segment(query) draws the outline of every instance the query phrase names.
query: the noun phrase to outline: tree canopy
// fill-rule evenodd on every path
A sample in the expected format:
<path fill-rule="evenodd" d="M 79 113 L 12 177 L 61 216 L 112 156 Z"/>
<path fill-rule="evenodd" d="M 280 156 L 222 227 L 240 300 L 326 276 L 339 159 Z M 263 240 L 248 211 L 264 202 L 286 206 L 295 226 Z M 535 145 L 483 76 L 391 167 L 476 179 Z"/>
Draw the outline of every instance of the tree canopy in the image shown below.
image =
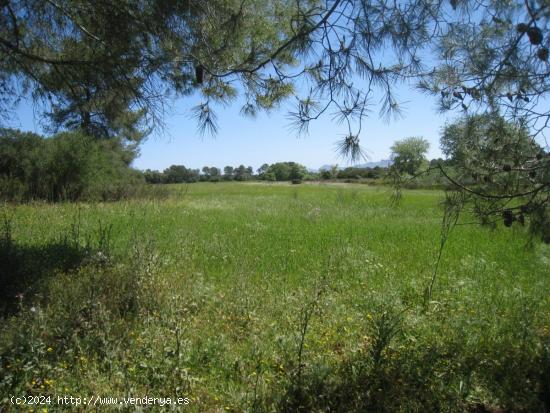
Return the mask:
<path fill-rule="evenodd" d="M 162 122 L 163 107 L 167 97 L 201 91 L 202 101 L 193 112 L 203 131 L 216 131 L 214 103 L 230 103 L 240 92 L 244 98 L 243 113 L 253 115 L 259 110 L 275 108 L 284 98 L 296 98 L 296 110 L 290 114 L 297 129 L 306 132 L 309 122 L 327 112 L 346 125 L 348 133 L 340 148 L 354 158 L 361 155 L 359 144 L 362 122 L 368 114 L 369 102 L 381 92 L 380 113 L 386 116 L 399 113 L 401 107 L 393 89 L 401 82 L 410 81 L 426 92 L 438 96 L 443 110 L 457 108 L 471 111 L 500 110 L 512 117 L 523 116 L 536 131 L 542 131 L 550 112 L 543 110 L 539 99 L 548 89 L 547 62 L 549 4 L 543 0 L 530 1 L 410 0 L 406 2 L 337 0 L 316 1 L 257 0 L 171 1 L 10 0 L 0 3 L 0 90 L 5 110 L 11 101 L 30 91 L 37 101 L 42 102 L 53 127 L 80 127 L 95 135 L 122 134 L 135 141 Z"/>
<path fill-rule="evenodd" d="M 199 88 L 207 102 L 196 107 L 195 114 L 204 129 L 215 130 L 215 119 L 207 105 L 209 101 L 228 102 L 236 96 L 233 74 L 238 74 L 241 86 L 255 107 L 269 108 L 294 89 L 283 81 L 265 79 L 255 74 L 268 63 L 286 65 L 294 62 L 295 51 L 300 46 L 292 42 L 275 54 L 275 49 L 294 36 L 296 30 L 302 30 L 308 15 L 318 8 L 309 0 L 300 3 L 256 0 L 243 2 L 235 0 L 194 1 L 78 0 L 10 0 L 0 2 L 0 90 L 3 110 L 8 109 L 11 102 L 29 91 L 37 102 L 42 103 L 52 128 L 81 128 L 93 136 L 108 137 L 117 134 L 131 140 L 138 140 L 149 132 L 152 126 L 161 124 L 163 108 L 167 97 L 187 94 Z"/>
<path fill-rule="evenodd" d="M 0 128 L 0 199 L 14 201 L 27 201 L 40 199 L 51 201 L 104 200 L 113 200 L 131 196 L 137 190 L 142 180 L 140 173 L 128 167 L 134 155 L 117 139 L 99 141 L 80 132 L 65 132 L 57 134 L 47 139 L 37 134 L 21 132 L 16 130 Z"/>
<path fill-rule="evenodd" d="M 441 137 L 441 145 L 443 153 L 448 156 L 452 169 L 452 173 L 440 164 L 436 167 L 462 191 L 465 198 L 474 202 L 474 210 L 481 218 L 483 223 L 492 223 L 499 214 L 506 226 L 511 226 L 515 220 L 523 225 L 528 214 L 532 217 L 531 226 L 533 233 L 539 234 L 544 241 L 550 242 L 550 229 L 548 225 L 548 192 L 549 176 L 547 155 L 537 143 L 533 141 L 526 127 L 517 125 L 495 115 L 477 115 L 466 117 L 446 126 Z"/>
<path fill-rule="evenodd" d="M 391 148 L 392 153 L 393 167 L 402 172 L 414 175 L 427 160 L 426 155 L 429 148 L 429 142 L 423 138 L 417 137 L 410 137 L 394 143 Z"/>

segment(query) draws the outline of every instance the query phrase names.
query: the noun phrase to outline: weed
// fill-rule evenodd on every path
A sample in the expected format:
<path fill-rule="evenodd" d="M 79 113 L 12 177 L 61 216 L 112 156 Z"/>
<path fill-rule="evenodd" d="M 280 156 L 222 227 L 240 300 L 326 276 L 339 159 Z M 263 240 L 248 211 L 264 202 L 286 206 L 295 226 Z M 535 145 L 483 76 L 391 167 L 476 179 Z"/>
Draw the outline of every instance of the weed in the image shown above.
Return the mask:
<path fill-rule="evenodd" d="M 11 394 L 33 394 L 189 396 L 188 411 L 268 412 L 281 411 L 411 412 L 540 411 L 549 401 L 550 300 L 547 255 L 543 248 L 524 249 L 529 232 L 518 227 L 514 232 L 458 224 L 471 221 L 468 211 L 448 214 L 444 227 L 438 201 L 444 199 L 444 192 L 421 190 L 406 193 L 396 209 L 390 205 L 384 188 L 355 185 L 294 186 L 197 183 L 189 186 L 165 186 L 173 194 L 161 200 L 137 200 L 95 204 L 20 204 L 5 212 L 0 229 L 1 324 L 0 331 L 0 411 Z M 425 277 L 433 267 L 433 247 L 445 245 L 435 275 Z M 427 284 L 432 287 L 428 306 L 422 293 Z"/>

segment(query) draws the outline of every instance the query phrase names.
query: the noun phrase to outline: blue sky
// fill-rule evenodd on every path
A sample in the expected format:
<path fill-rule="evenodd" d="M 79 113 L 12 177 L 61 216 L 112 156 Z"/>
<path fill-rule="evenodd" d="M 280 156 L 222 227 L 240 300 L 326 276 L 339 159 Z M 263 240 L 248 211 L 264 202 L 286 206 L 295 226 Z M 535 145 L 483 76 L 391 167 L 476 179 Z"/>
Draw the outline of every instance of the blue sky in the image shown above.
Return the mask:
<path fill-rule="evenodd" d="M 348 165 L 347 161 L 338 157 L 335 151 L 335 144 L 346 132 L 345 128 L 334 123 L 329 115 L 312 123 L 307 137 L 298 137 L 288 126 L 287 113 L 291 106 L 284 106 L 269 114 L 264 113 L 253 119 L 243 117 L 239 113 L 240 106 L 238 102 L 230 107 L 217 109 L 219 131 L 216 137 L 201 137 L 197 130 L 195 121 L 189 118 L 190 108 L 201 102 L 199 96 L 193 96 L 175 101 L 166 119 L 166 130 L 163 136 L 151 136 L 141 147 L 141 155 L 133 162 L 137 169 L 163 169 L 173 164 L 182 164 L 188 167 L 199 168 L 206 165 L 221 167 L 228 165 L 237 166 L 241 164 L 258 168 L 261 164 L 282 161 L 293 161 L 301 163 L 310 168 L 317 168 L 326 164 Z M 426 96 L 405 85 L 396 90 L 399 101 L 403 102 L 404 116 L 400 119 L 387 122 L 378 117 L 377 101 L 373 99 L 370 116 L 363 125 L 361 140 L 370 162 L 389 158 L 391 145 L 397 140 L 412 136 L 422 136 L 430 142 L 429 158 L 442 156 L 439 149 L 439 137 L 442 126 L 456 114 L 442 115 L 437 112 L 434 98 Z M 18 118 L 11 121 L 10 126 L 41 133 L 39 121 L 30 104 L 23 102 L 17 109 Z"/>

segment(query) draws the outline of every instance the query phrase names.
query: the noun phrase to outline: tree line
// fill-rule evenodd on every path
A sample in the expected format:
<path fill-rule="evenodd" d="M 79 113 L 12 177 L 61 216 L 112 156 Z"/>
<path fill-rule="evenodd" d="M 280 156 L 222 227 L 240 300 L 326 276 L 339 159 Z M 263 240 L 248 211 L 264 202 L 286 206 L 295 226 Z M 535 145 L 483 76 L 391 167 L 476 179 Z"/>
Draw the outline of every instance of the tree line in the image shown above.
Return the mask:
<path fill-rule="evenodd" d="M 205 166 L 200 169 L 196 169 L 188 168 L 183 165 L 172 165 L 161 172 L 160 171 L 147 169 L 143 174 L 146 182 L 154 184 L 171 183 L 213 182 L 228 181 L 246 181 L 254 179 L 268 181 L 301 181 L 302 179 L 313 178 L 315 174 L 310 173 L 305 166 L 295 162 L 278 162 L 270 165 L 266 163 L 255 171 L 251 166 L 246 167 L 242 164 L 237 167 L 230 166 L 226 166 L 222 169 L 215 167 L 211 167 Z"/>

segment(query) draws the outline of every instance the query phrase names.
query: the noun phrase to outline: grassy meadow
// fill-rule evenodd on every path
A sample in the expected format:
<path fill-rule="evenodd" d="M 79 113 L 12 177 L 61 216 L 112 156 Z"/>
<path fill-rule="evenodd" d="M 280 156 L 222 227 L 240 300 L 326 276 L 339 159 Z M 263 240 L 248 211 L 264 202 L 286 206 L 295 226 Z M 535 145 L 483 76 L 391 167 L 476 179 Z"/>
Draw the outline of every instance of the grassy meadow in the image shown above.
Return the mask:
<path fill-rule="evenodd" d="M 171 186 L 167 199 L 86 204 L 76 203 L 4 205 L 1 212 L 0 271 L 3 290 L 0 294 L 0 411 L 17 411 L 8 401 L 9 395 L 35 395 L 189 397 L 189 405 L 152 409 L 197 412 L 349 412 L 534 412 L 550 404 L 550 247 L 530 243 L 523 227 L 487 229 L 470 223 L 475 220 L 465 214 L 452 232 L 444 248 L 431 300 L 425 301 L 424 291 L 430 283 L 440 244 L 443 192 L 427 190 L 405 191 L 400 204 L 392 205 L 388 188 L 346 184 L 199 183 Z M 98 407 L 81 406 L 73 411 Z"/>

